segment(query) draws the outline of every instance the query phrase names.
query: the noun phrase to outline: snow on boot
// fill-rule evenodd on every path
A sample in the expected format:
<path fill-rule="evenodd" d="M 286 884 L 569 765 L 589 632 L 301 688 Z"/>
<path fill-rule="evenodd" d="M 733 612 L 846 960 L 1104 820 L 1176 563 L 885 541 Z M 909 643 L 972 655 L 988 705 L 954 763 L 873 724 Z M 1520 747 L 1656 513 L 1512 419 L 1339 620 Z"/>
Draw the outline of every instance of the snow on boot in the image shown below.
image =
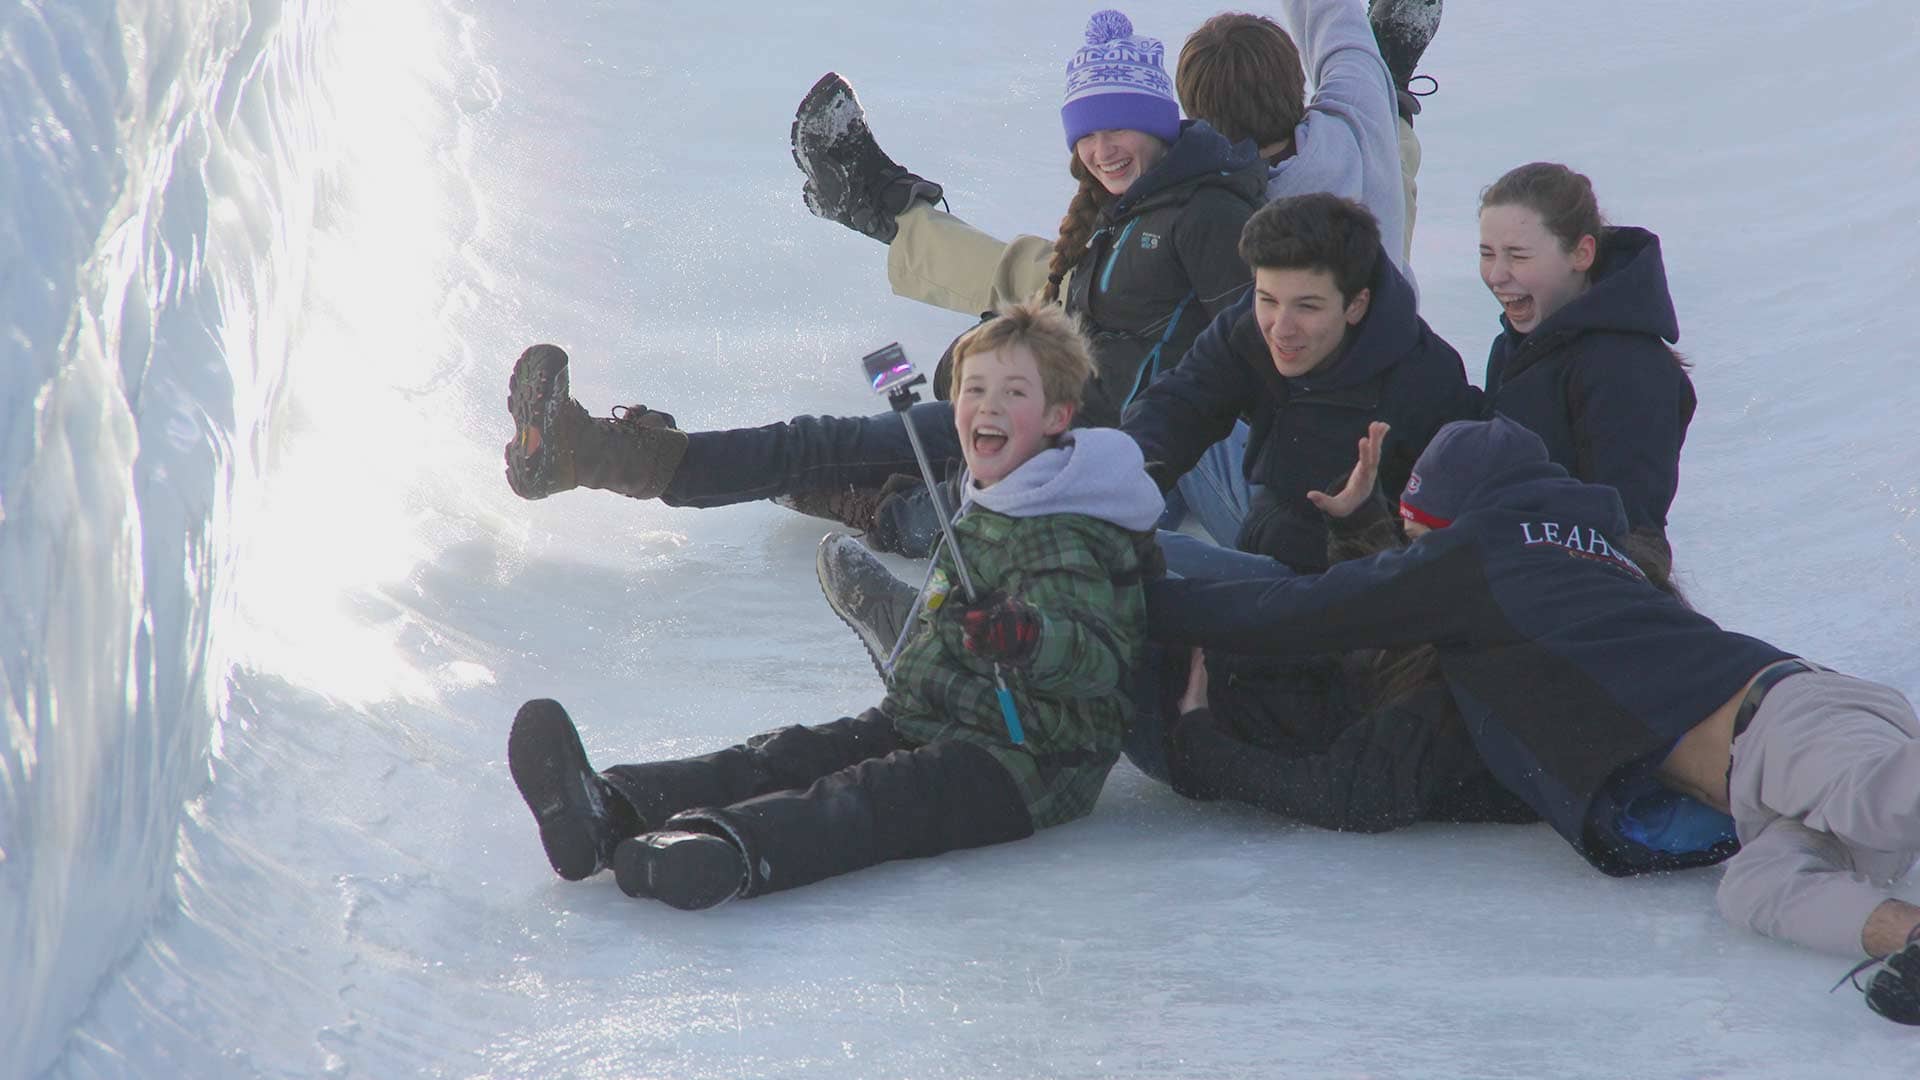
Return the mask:
<path fill-rule="evenodd" d="M 713 907 L 738 895 L 746 883 L 747 869 L 743 853 L 727 839 L 704 833 L 677 831 L 651 832 L 619 842 L 613 861 L 618 886 L 630 897 L 657 899 L 681 910 L 697 910 Z"/>
<path fill-rule="evenodd" d="M 1419 61 L 1437 31 L 1442 12 L 1442 0 L 1369 0 L 1368 16 L 1381 54 L 1388 68 L 1397 94 L 1401 116 L 1409 118 L 1421 111 L 1417 97 L 1410 89 Z M 1422 95 L 1433 92 L 1429 87 Z"/>
<path fill-rule="evenodd" d="M 904 628 L 911 622 L 918 590 L 893 575 L 881 561 L 856 540 L 842 533 L 829 533 L 817 548 L 816 571 L 821 590 L 834 613 L 853 629 L 883 680 L 887 677 L 888 662 Z"/>
<path fill-rule="evenodd" d="M 659 497 L 665 490 L 686 450 L 687 438 L 669 414 L 641 407 L 616 408 L 614 418 L 593 418 L 570 395 L 567 353 L 554 345 L 532 345 L 519 357 L 510 376 L 508 406 L 515 423 L 515 436 L 505 447 L 507 479 L 516 494 L 531 500 L 579 487 L 599 488 L 642 499 Z"/>
<path fill-rule="evenodd" d="M 641 831 L 642 825 L 632 808 L 591 769 L 574 725 L 559 703 L 545 698 L 527 701 L 517 713 L 509 736 L 508 759 L 511 776 L 538 823 L 542 843 L 553 870 L 565 880 L 583 880 L 608 865 L 618 840 Z"/>
<path fill-rule="evenodd" d="M 943 198 L 942 187 L 899 166 L 877 144 L 851 85 L 836 73 L 829 72 L 813 86 L 800 104 L 790 131 L 793 159 L 807 178 L 802 190 L 806 206 L 814 215 L 837 222 L 884 243 L 891 243 L 897 233 L 896 217 L 918 201 L 937 202 Z"/>

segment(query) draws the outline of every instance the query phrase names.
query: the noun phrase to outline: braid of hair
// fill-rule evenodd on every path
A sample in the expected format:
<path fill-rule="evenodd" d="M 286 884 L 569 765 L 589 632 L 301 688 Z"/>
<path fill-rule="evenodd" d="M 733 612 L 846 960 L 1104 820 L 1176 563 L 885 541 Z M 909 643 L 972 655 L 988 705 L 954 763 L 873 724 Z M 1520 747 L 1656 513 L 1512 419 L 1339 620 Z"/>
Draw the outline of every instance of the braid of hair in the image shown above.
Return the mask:
<path fill-rule="evenodd" d="M 1111 196 L 1075 155 L 1070 162 L 1070 174 L 1080 183 L 1061 224 L 1048 270 L 1048 282 L 1042 295 L 1047 302 L 1059 302 L 1062 282 L 1067 273 L 1085 258 L 1096 220 Z"/>

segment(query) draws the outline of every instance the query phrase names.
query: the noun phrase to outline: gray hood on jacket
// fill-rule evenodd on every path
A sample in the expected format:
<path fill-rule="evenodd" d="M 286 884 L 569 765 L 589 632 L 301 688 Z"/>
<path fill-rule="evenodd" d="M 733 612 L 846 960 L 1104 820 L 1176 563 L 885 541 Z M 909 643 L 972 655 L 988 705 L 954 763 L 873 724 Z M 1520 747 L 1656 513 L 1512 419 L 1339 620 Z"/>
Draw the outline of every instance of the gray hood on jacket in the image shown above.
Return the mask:
<path fill-rule="evenodd" d="M 962 475 L 963 506 L 974 505 L 1011 517 L 1022 518 L 1068 512 L 1093 517 L 1132 531 L 1151 530 L 1164 512 L 1165 501 L 1157 485 L 1147 475 L 1141 450 L 1133 438 L 1114 428 L 1083 428 L 1063 433 L 1056 447 L 1041 451 L 992 487 L 976 488 L 969 475 Z"/>

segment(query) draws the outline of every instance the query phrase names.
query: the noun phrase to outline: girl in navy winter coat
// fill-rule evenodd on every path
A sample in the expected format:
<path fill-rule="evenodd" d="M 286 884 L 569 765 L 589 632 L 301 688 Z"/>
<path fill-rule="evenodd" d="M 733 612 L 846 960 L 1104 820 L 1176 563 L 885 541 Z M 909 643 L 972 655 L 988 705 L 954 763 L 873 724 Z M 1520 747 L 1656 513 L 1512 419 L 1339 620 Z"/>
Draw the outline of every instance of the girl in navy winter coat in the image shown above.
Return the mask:
<path fill-rule="evenodd" d="M 1485 190 L 1481 199 L 1479 260 L 1482 279 L 1502 306 L 1502 333 L 1491 346 L 1485 383 L 1489 408 L 1524 424 L 1545 442 L 1552 460 L 1583 481 L 1610 485 L 1620 493 L 1636 540 L 1635 555 L 1668 567 L 1672 558 L 1665 536 L 1668 511 L 1677 490 L 1679 454 L 1697 399 L 1681 358 L 1669 346 L 1678 339 L 1677 320 L 1668 288 L 1657 235 L 1644 229 L 1606 225 L 1587 177 L 1560 164 L 1532 163 L 1513 169 Z"/>

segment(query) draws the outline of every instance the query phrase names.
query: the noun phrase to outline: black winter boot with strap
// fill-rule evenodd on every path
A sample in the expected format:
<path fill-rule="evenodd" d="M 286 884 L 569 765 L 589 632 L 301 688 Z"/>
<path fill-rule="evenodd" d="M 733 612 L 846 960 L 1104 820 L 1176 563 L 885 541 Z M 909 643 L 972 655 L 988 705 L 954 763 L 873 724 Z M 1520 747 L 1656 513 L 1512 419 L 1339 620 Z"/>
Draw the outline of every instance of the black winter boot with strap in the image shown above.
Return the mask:
<path fill-rule="evenodd" d="M 790 132 L 794 162 L 807 177 L 802 194 L 808 211 L 890 245 L 897 233 L 896 217 L 917 202 L 937 203 L 943 199 L 942 187 L 899 166 L 877 145 L 852 86 L 838 74 L 830 72 L 817 81 L 800 104 Z"/>
<path fill-rule="evenodd" d="M 1915 927 L 1909 934 L 1903 948 L 1883 958 L 1869 959 L 1854 968 L 1835 985 L 1834 990 L 1850 982 L 1864 992 L 1866 1004 L 1872 1011 L 1894 1022 L 1912 1026 L 1920 1026 L 1920 927 Z M 1857 978 L 1870 970 L 1863 988 Z"/>
<path fill-rule="evenodd" d="M 640 832 L 646 826 L 631 804 L 592 770 L 572 721 L 560 704 L 547 698 L 527 701 L 515 716 L 508 744 L 508 764 L 515 784 L 537 821 L 544 850 L 554 871 L 565 880 L 582 880 L 609 865 L 617 842 Z"/>
<path fill-rule="evenodd" d="M 1418 98 L 1431 94 L 1438 84 L 1431 76 L 1418 76 L 1426 85 L 1422 90 L 1414 91 L 1415 69 L 1437 30 L 1442 15 L 1442 0 L 1369 0 L 1368 18 L 1381 54 L 1388 68 L 1396 94 L 1400 115 L 1409 121 L 1422 110 Z"/>
<path fill-rule="evenodd" d="M 516 494 L 531 500 L 579 487 L 598 488 L 641 499 L 658 498 L 666 489 L 687 449 L 687 435 L 676 428 L 672 415 L 638 406 L 616 409 L 614 418 L 594 418 L 570 396 L 567 353 L 554 345 L 532 345 L 519 358 L 510 377 L 508 406 L 515 423 L 515 436 L 505 447 L 507 479 Z"/>

